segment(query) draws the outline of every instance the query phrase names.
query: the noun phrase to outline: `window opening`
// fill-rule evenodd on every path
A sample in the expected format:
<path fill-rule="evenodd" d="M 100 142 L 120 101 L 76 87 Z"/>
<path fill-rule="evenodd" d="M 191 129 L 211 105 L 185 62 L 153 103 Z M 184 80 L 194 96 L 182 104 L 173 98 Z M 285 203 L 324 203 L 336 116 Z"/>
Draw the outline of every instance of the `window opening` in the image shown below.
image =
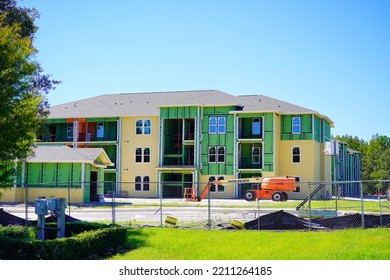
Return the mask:
<path fill-rule="evenodd" d="M 300 134 L 301 132 L 301 117 L 292 117 L 292 133 L 295 134 Z"/>
<path fill-rule="evenodd" d="M 300 163 L 301 161 L 301 155 L 300 148 L 298 147 L 293 147 L 292 152 L 292 159 L 293 163 Z"/>
<path fill-rule="evenodd" d="M 260 119 L 259 118 L 255 118 L 253 119 L 252 120 L 252 135 L 260 135 L 261 133 Z"/>

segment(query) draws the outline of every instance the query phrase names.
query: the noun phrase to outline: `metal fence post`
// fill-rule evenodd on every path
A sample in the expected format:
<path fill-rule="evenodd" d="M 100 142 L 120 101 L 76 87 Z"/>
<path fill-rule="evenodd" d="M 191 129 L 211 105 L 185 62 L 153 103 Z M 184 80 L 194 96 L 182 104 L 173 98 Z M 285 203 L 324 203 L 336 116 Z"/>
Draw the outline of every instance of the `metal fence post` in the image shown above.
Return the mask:
<path fill-rule="evenodd" d="M 364 210 L 364 206 L 363 189 L 363 185 L 362 181 L 359 182 L 360 186 L 360 190 L 361 202 L 361 227 L 364 228 L 365 228 L 365 223 Z"/>
<path fill-rule="evenodd" d="M 379 216 L 381 228 L 383 225 L 382 214 L 381 199 L 381 188 L 378 183 L 378 188 L 377 192 L 378 196 L 379 212 Z M 382 188 L 383 189 L 384 189 L 383 184 L 384 186 L 384 182 L 383 181 L 381 182 Z"/>
<path fill-rule="evenodd" d="M 115 206 L 116 190 L 116 186 L 117 182 L 112 182 L 112 223 L 115 224 L 116 222 L 116 216 L 115 209 L 116 211 L 115 207 L 117 206 Z"/>
<path fill-rule="evenodd" d="M 308 183 L 308 213 L 309 227 L 309 231 L 311 231 L 311 193 L 310 180 Z"/>
<path fill-rule="evenodd" d="M 158 182 L 159 188 L 160 205 L 160 226 L 162 229 L 163 225 L 163 199 L 162 201 L 163 194 L 162 196 L 163 192 L 163 184 L 160 183 L 162 182 Z"/>
<path fill-rule="evenodd" d="M 25 207 L 25 225 L 28 226 L 28 186 L 27 184 L 23 186 L 25 186 L 25 194 L 26 198 Z"/>
<path fill-rule="evenodd" d="M 260 199 L 258 198 L 256 198 L 257 206 L 257 214 L 258 226 L 258 230 L 260 230 L 261 223 L 260 222 Z M 257 191 L 259 194 L 260 188 L 260 184 L 257 184 Z"/>
<path fill-rule="evenodd" d="M 335 182 L 334 188 L 335 186 L 335 206 L 336 218 L 338 215 L 338 201 L 339 191 L 339 187 Z"/>
<path fill-rule="evenodd" d="M 70 207 L 71 203 L 70 198 L 71 197 L 70 194 L 70 186 L 68 183 L 68 213 L 69 219 L 68 217 L 68 222 L 71 222 L 71 211 Z"/>
<path fill-rule="evenodd" d="M 211 228 L 211 224 L 212 226 L 211 219 L 211 204 L 210 189 L 210 185 L 208 187 L 208 226 L 210 230 Z M 212 185 L 213 183 L 215 187 L 217 190 L 217 185 L 213 182 Z M 209 185 L 210 183 L 210 182 L 208 183 Z"/>

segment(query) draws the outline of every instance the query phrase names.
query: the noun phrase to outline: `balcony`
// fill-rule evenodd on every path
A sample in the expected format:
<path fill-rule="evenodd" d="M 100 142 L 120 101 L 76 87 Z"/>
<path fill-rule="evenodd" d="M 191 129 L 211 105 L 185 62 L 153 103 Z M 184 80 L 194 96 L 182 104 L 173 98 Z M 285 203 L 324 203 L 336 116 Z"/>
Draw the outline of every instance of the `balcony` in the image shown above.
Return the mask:
<path fill-rule="evenodd" d="M 252 169 L 250 170 L 262 169 L 263 167 L 260 157 L 260 162 L 258 162 L 257 158 L 255 162 L 252 157 L 241 157 L 239 160 L 238 165 L 238 169 Z"/>
<path fill-rule="evenodd" d="M 43 137 L 42 140 L 44 142 L 75 142 L 79 143 L 98 142 L 109 142 L 116 143 L 117 139 L 117 125 L 116 121 L 106 122 L 89 122 L 79 121 L 76 126 L 74 122 L 60 123 L 54 123 L 50 125 L 49 130 L 49 137 Z"/>
<path fill-rule="evenodd" d="M 238 139 L 241 139 L 241 141 L 246 140 L 258 141 L 262 140 L 263 136 L 262 125 L 262 119 L 260 118 L 241 118 L 239 122 L 238 137 Z"/>

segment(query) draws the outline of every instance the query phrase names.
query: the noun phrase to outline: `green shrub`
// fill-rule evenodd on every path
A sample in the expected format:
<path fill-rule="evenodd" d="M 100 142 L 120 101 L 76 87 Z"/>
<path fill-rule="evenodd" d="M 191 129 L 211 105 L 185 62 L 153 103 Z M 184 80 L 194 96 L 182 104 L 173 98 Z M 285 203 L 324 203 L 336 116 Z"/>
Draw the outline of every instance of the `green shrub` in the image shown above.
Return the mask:
<path fill-rule="evenodd" d="M 68 238 L 49 240 L 45 242 L 45 248 L 44 252 L 41 252 L 41 259 L 72 260 L 78 260 L 91 258 L 92 255 L 96 258 L 101 257 L 111 248 L 115 249 L 125 244 L 127 239 L 127 229 L 122 227 L 110 227 L 107 228 L 84 232 Z"/>
<path fill-rule="evenodd" d="M 115 225 L 111 225 L 102 223 L 76 222 L 72 222 L 70 223 L 66 223 L 65 228 L 65 237 L 70 237 L 83 232 L 88 231 L 111 227 Z M 52 222 L 44 224 L 46 228 L 45 233 L 45 240 L 54 239 L 58 238 L 57 237 L 57 231 L 54 229 L 57 228 L 57 223 Z"/>
<path fill-rule="evenodd" d="M 17 225 L 1 226 L 0 224 L 0 238 L 2 237 L 6 237 L 19 239 L 30 240 L 35 240 L 35 229 L 34 229 L 30 227 L 26 227 Z"/>
<path fill-rule="evenodd" d="M 22 240 L 5 236 L 0 237 L 0 259 L 14 259 L 31 260 L 35 259 L 52 260 L 79 260 L 92 258 L 100 258 L 104 256 L 109 249 L 116 249 L 125 244 L 127 239 L 127 228 L 116 226 L 110 226 L 110 227 L 93 230 L 80 233 L 71 237 L 51 240 L 41 241 Z"/>

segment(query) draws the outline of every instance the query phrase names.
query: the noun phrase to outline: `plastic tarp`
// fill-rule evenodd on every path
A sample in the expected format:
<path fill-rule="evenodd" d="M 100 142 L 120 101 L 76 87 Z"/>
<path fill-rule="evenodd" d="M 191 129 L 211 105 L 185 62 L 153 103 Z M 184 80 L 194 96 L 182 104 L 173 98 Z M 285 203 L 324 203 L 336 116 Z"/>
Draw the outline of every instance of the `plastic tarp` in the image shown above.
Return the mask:
<path fill-rule="evenodd" d="M 6 212 L 2 209 L 0 207 L 0 223 L 2 226 L 15 225 L 20 225 L 24 226 L 26 224 L 25 219 L 19 217 L 8 213 L 9 212 Z"/>
<path fill-rule="evenodd" d="M 303 218 L 300 218 L 292 214 L 285 212 L 283 210 L 275 212 L 265 215 L 259 217 L 259 218 L 249 221 L 244 224 L 244 229 L 261 230 L 303 230 L 311 228 L 312 229 L 326 229 L 322 226 L 312 221 L 307 220 Z"/>
<path fill-rule="evenodd" d="M 362 227 L 362 222 L 364 222 L 364 228 L 386 227 L 390 227 L 390 214 L 380 215 L 382 216 L 376 215 L 371 215 L 365 214 L 362 220 L 362 215 L 357 213 L 348 215 L 335 217 L 331 218 L 315 219 L 313 221 L 327 228 L 332 229 L 360 228 Z"/>
<path fill-rule="evenodd" d="M 282 210 L 265 215 L 259 217 L 259 218 L 249 221 L 244 224 L 244 229 L 253 230 L 304 230 L 308 229 L 327 230 L 331 230 L 351 228 L 362 228 L 362 220 L 364 220 L 364 228 L 386 227 L 390 227 L 390 214 L 378 215 L 364 215 L 364 219 L 362 219 L 362 215 L 357 213 L 353 214 L 329 218 L 313 219 L 310 221 L 307 219 L 298 217 Z"/>

